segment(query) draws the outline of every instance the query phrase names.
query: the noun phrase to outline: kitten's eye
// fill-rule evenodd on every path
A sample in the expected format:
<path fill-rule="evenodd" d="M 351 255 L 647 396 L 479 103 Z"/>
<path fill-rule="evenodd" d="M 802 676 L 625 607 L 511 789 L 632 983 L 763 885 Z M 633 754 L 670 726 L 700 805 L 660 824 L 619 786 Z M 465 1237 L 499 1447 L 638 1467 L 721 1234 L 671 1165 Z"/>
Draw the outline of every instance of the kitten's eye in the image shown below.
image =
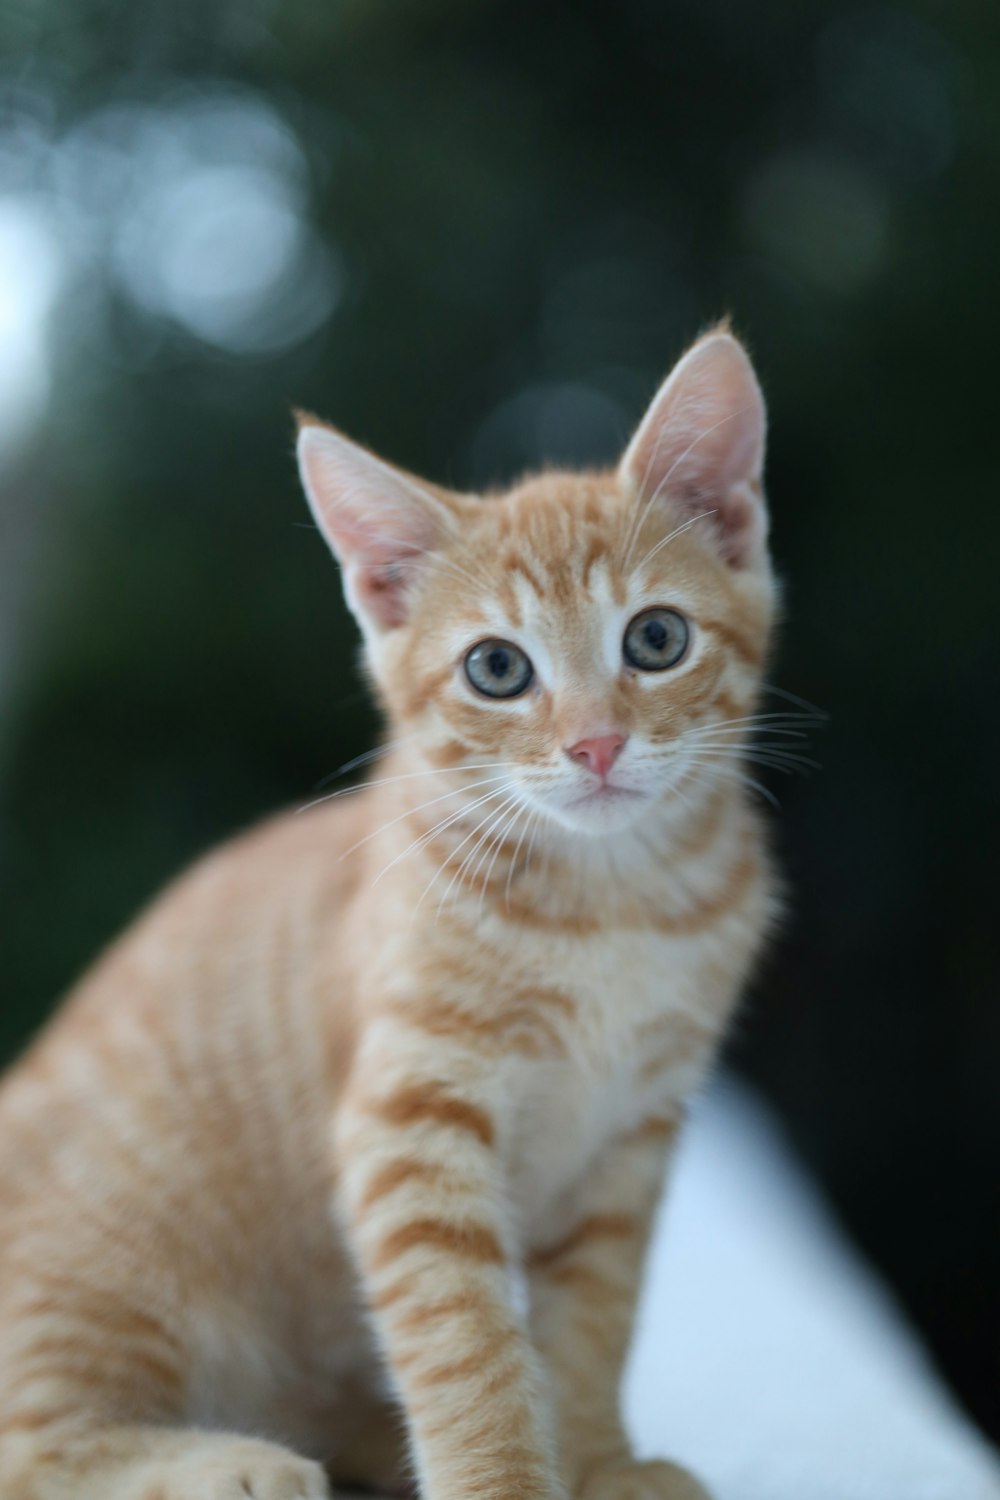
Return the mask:
<path fill-rule="evenodd" d="M 533 678 L 533 666 L 527 655 L 516 645 L 500 640 L 492 639 L 481 642 L 470 650 L 465 659 L 465 669 L 469 682 L 482 694 L 496 698 L 510 698 L 523 693 Z"/>
<path fill-rule="evenodd" d="M 655 607 L 643 611 L 635 616 L 626 628 L 623 643 L 623 654 L 630 664 L 644 671 L 660 671 L 676 665 L 685 654 L 690 636 L 689 626 L 683 615 L 674 609 Z"/>

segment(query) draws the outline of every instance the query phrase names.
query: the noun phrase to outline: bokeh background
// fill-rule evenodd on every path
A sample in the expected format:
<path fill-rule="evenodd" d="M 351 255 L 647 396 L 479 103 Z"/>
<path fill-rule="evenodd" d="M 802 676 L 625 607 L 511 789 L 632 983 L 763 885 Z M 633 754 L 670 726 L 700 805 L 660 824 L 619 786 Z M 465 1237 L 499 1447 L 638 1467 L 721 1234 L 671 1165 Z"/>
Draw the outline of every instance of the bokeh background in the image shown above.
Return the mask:
<path fill-rule="evenodd" d="M 769 475 L 777 558 L 787 581 L 787 625 L 773 680 L 830 714 L 813 747 L 823 769 L 805 780 L 771 782 L 794 899 L 786 931 L 747 1005 L 731 1059 L 767 1092 L 849 1228 L 916 1319 L 955 1390 L 987 1430 L 1000 1437 L 1000 1014 L 997 998 L 997 393 L 1000 122 L 1000 9 L 984 4 L 878 6 L 711 0 L 395 0 L 5 0 L 0 30 L 0 1055 L 12 1055 L 80 968 L 162 882 L 206 846 L 275 805 L 302 800 L 374 735 L 334 570 L 299 498 L 291 457 L 290 403 L 311 406 L 405 466 L 463 488 L 510 476 L 544 459 L 612 460 L 672 359 L 705 322 L 731 309 L 758 362 L 774 422 Z"/>

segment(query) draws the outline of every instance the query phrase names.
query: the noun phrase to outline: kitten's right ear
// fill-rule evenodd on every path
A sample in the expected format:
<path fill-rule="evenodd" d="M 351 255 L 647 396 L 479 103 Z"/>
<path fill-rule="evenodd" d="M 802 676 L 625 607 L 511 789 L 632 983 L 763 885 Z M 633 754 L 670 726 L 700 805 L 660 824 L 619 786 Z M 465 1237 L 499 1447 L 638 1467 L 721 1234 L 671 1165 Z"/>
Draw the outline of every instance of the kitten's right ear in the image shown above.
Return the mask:
<path fill-rule="evenodd" d="M 400 626 L 407 620 L 409 594 L 424 558 L 440 545 L 451 526 L 451 517 L 442 501 L 401 470 L 394 468 L 309 414 L 296 412 L 298 425 L 297 454 L 301 480 L 317 525 L 343 567 L 346 600 L 364 629 L 379 632 Z"/>

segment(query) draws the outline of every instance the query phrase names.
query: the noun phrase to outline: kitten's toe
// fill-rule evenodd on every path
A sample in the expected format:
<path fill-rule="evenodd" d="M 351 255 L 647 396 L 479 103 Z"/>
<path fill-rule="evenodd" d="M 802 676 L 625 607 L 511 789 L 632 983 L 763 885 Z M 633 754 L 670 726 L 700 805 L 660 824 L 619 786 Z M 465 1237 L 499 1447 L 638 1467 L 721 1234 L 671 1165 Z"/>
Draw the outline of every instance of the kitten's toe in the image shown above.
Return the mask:
<path fill-rule="evenodd" d="M 248 1469 L 241 1477 L 242 1487 L 238 1494 L 238 1500 L 329 1500 L 330 1491 L 323 1469 L 319 1465 L 303 1460 L 291 1459 L 269 1467 Z"/>
<path fill-rule="evenodd" d="M 249 1439 L 226 1441 L 201 1452 L 196 1451 L 186 1460 L 181 1460 L 169 1477 L 169 1482 L 151 1493 L 159 1500 L 330 1500 L 330 1491 L 323 1467 L 276 1445 Z"/>
<path fill-rule="evenodd" d="M 709 1493 L 697 1478 L 678 1465 L 664 1460 L 624 1462 L 598 1470 L 586 1478 L 580 1490 L 579 1500 L 713 1500 Z"/>

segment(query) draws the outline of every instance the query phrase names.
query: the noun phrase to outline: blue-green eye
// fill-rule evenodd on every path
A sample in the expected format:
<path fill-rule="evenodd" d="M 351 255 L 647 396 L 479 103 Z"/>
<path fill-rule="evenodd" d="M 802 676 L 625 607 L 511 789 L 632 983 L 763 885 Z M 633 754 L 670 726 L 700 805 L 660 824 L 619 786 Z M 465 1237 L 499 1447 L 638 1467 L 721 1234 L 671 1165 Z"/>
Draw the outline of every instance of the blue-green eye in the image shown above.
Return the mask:
<path fill-rule="evenodd" d="M 497 698 L 509 698 L 517 696 L 526 690 L 533 678 L 533 667 L 529 658 L 518 646 L 502 640 L 492 639 L 481 642 L 469 651 L 465 659 L 465 670 L 468 680 L 477 691 L 487 696 Z"/>
<path fill-rule="evenodd" d="M 690 636 L 689 626 L 683 615 L 672 609 L 657 607 L 642 611 L 633 618 L 626 629 L 623 641 L 623 654 L 628 663 L 642 671 L 660 671 L 676 665 L 685 654 Z"/>

